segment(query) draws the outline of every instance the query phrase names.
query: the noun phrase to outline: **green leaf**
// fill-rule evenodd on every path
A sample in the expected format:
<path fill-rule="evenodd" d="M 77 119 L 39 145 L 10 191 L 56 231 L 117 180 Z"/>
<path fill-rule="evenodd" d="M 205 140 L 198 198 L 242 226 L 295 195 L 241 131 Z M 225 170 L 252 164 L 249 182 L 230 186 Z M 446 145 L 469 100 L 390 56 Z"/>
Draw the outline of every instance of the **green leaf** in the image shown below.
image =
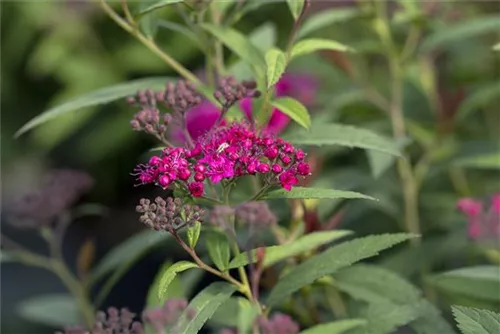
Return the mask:
<path fill-rule="evenodd" d="M 366 151 L 372 175 L 376 179 L 382 175 L 394 164 L 396 160 L 396 156 L 377 151 L 371 150 Z M 400 151 L 407 145 L 408 141 L 406 140 L 400 140 L 397 146 Z"/>
<path fill-rule="evenodd" d="M 279 99 L 272 102 L 272 105 L 277 108 L 282 112 L 287 115 L 296 122 L 303 127 L 307 129 L 311 126 L 311 119 L 306 107 L 304 106 L 298 101 L 290 97 L 284 97 Z"/>
<path fill-rule="evenodd" d="M 261 52 L 242 34 L 238 31 L 231 28 L 225 28 L 220 26 L 209 24 L 202 24 L 202 27 L 213 35 L 218 39 L 243 60 L 252 65 L 255 69 L 257 75 L 262 77 L 266 66 L 265 60 Z"/>
<path fill-rule="evenodd" d="M 207 233 L 206 240 L 206 244 L 209 255 L 212 260 L 219 270 L 223 271 L 227 270 L 230 258 L 230 249 L 228 240 L 225 234 L 216 231 L 212 231 Z"/>
<path fill-rule="evenodd" d="M 336 23 L 347 21 L 353 18 L 360 16 L 363 13 L 357 8 L 337 8 L 329 10 L 324 10 L 308 17 L 299 30 L 297 34 L 297 38 L 301 38 L 323 28 Z"/>
<path fill-rule="evenodd" d="M 275 246 L 265 247 L 265 254 L 262 267 L 267 268 L 284 259 L 302 254 L 303 254 L 320 246 L 352 234 L 351 231 L 336 230 L 334 231 L 314 232 L 301 237 L 291 243 Z M 232 260 L 229 265 L 229 269 L 237 268 L 249 264 L 251 259 L 252 263 L 257 262 L 256 253 L 257 250 L 252 250 L 250 255 L 248 252 L 241 253 Z"/>
<path fill-rule="evenodd" d="M 488 153 L 474 156 L 470 157 L 466 157 L 458 159 L 452 162 L 453 165 L 462 167 L 466 168 L 489 169 L 500 169 L 500 153 L 496 152 L 491 152 L 493 153 Z"/>
<path fill-rule="evenodd" d="M 464 296 L 468 296 L 484 300 L 489 300 L 499 302 L 500 300 L 500 266 L 488 265 L 476 266 L 463 268 L 447 272 L 431 277 L 430 282 L 432 283 L 442 290 Z"/>
<path fill-rule="evenodd" d="M 476 36 L 500 30 L 500 15 L 484 15 L 472 19 L 461 21 L 460 22 L 449 26 L 445 29 L 441 29 L 436 32 L 425 39 L 421 45 L 421 52 L 428 52 L 439 47 L 445 47 L 454 42 L 460 43 L 464 43 L 466 39 L 476 37 Z"/>
<path fill-rule="evenodd" d="M 27 320 L 51 326 L 60 327 L 74 325 L 80 322 L 79 314 L 79 309 L 74 298 L 68 294 L 47 294 L 33 297 L 23 301 L 17 306 L 17 310 L 20 315 Z"/>
<path fill-rule="evenodd" d="M 267 87 L 269 88 L 276 84 L 280 79 L 285 70 L 286 64 L 286 55 L 280 50 L 275 48 L 270 50 L 266 53 L 265 58 L 267 66 Z"/>
<path fill-rule="evenodd" d="M 297 199 L 361 199 L 377 200 L 369 196 L 359 193 L 355 192 L 338 190 L 332 189 L 310 188 L 300 187 L 294 187 L 289 191 L 283 189 L 279 189 L 271 191 L 263 195 L 262 199 L 278 199 L 282 198 Z"/>
<path fill-rule="evenodd" d="M 460 103 L 456 116 L 457 120 L 463 121 L 464 119 L 475 111 L 477 111 L 483 108 L 489 104 L 493 107 L 500 97 L 500 82 L 493 82 L 485 85 L 481 87 L 474 91 L 465 98 L 465 100 Z"/>
<path fill-rule="evenodd" d="M 168 288 L 170 284 L 174 279 L 178 273 L 189 269 L 199 267 L 195 263 L 187 261 L 180 261 L 175 263 L 164 271 L 160 280 L 158 287 L 157 295 L 159 300 L 162 301 L 166 299 L 167 295 Z"/>
<path fill-rule="evenodd" d="M 298 42 L 293 46 L 291 53 L 291 58 L 294 58 L 308 54 L 321 50 L 329 50 L 345 52 L 349 51 L 351 52 L 355 50 L 339 42 L 331 40 L 325 39 L 306 39 Z"/>
<path fill-rule="evenodd" d="M 500 43 L 498 43 L 492 47 L 492 50 L 495 51 L 500 51 Z"/>
<path fill-rule="evenodd" d="M 152 283 L 149 287 L 148 292 L 146 299 L 146 307 L 153 307 L 162 306 L 164 301 L 158 299 L 158 291 L 161 280 L 166 270 L 172 265 L 172 261 L 167 261 L 160 267 Z M 177 297 L 184 297 L 181 285 L 179 279 L 176 277 L 170 284 L 167 291 L 166 295 L 170 298 Z"/>
<path fill-rule="evenodd" d="M 305 0 L 287 0 L 288 5 L 291 13 L 295 21 L 296 20 L 297 20 L 301 14 L 303 10 L 305 2 Z"/>
<path fill-rule="evenodd" d="M 459 328 L 463 334 L 497 334 L 500 328 L 500 314 L 488 310 L 454 305 L 452 307 L 452 311 Z"/>
<path fill-rule="evenodd" d="M 188 243 L 191 248 L 194 249 L 198 241 L 200 235 L 201 229 L 201 223 L 199 222 L 195 222 L 194 225 L 187 228 Z"/>
<path fill-rule="evenodd" d="M 204 45 L 202 40 L 194 33 L 183 25 L 173 22 L 159 19 L 157 24 L 159 28 L 163 28 L 178 32 L 184 35 L 193 41 L 202 51 L 205 49 L 205 45 Z"/>
<path fill-rule="evenodd" d="M 392 303 L 396 305 L 406 306 L 410 306 L 417 317 L 410 325 L 417 333 L 422 334 L 424 333 L 429 334 L 437 333 L 444 334 L 453 334 L 454 332 L 447 322 L 442 317 L 439 310 L 434 305 L 423 298 L 421 291 L 396 273 L 378 266 L 370 265 L 358 264 L 340 271 L 334 275 L 334 285 L 340 290 L 359 300 L 365 301 L 369 303 Z"/>
<path fill-rule="evenodd" d="M 216 311 L 220 305 L 230 298 L 230 297 L 236 290 L 235 286 L 222 282 L 215 282 L 210 285 L 199 293 L 196 296 L 189 304 L 188 309 L 193 311 L 195 315 L 190 320 L 186 313 L 182 315 L 179 321 L 178 332 L 185 334 L 197 334 L 206 322 Z"/>
<path fill-rule="evenodd" d="M 145 14 L 164 7 L 167 6 L 177 3 L 183 2 L 185 0 L 159 0 L 153 2 L 144 8 L 139 11 L 138 16 L 141 16 Z"/>
<path fill-rule="evenodd" d="M 278 282 L 272 290 L 268 298 L 267 305 L 274 305 L 299 289 L 307 285 L 324 276 L 332 274 L 341 269 L 351 265 L 359 261 L 376 255 L 381 251 L 416 236 L 415 235 L 399 233 L 401 234 L 394 234 L 374 235 L 349 241 L 330 248 L 322 253 L 314 256 L 292 269 L 283 277 Z"/>
<path fill-rule="evenodd" d="M 387 302 L 380 302 L 382 303 L 369 304 L 363 314 L 368 320 L 368 324 L 362 329 L 356 330 L 355 334 L 384 334 L 393 333 L 400 327 L 406 325 L 415 319 L 417 315 L 413 311 L 411 305 L 397 305 Z"/>
<path fill-rule="evenodd" d="M 92 271 L 91 278 L 92 282 L 95 282 L 111 271 L 117 272 L 120 268 L 129 267 L 143 256 L 152 248 L 169 239 L 169 235 L 150 230 L 145 230 L 127 239 L 105 255 L 99 263 Z"/>
<path fill-rule="evenodd" d="M 45 111 L 31 120 L 15 133 L 15 137 L 18 137 L 24 133 L 46 122 L 69 112 L 83 108 L 112 102 L 116 100 L 124 98 L 128 96 L 136 94 L 137 91 L 146 87 L 153 89 L 163 88 L 166 82 L 173 80 L 167 77 L 158 77 L 156 78 L 149 78 L 131 81 L 129 82 L 103 88 L 91 92 L 67 102 L 63 104 Z"/>
<path fill-rule="evenodd" d="M 333 334 L 342 334 L 351 329 L 364 325 L 366 325 L 367 321 L 363 319 L 348 319 L 317 325 L 315 326 L 300 332 L 300 334 L 326 334 L 324 333 Z"/>
<path fill-rule="evenodd" d="M 335 124 L 313 124 L 309 131 L 303 130 L 294 132 L 284 138 L 296 145 L 310 145 L 314 146 L 333 145 L 338 145 L 378 151 L 401 157 L 397 142 L 377 134 L 369 130 L 347 125 Z"/>

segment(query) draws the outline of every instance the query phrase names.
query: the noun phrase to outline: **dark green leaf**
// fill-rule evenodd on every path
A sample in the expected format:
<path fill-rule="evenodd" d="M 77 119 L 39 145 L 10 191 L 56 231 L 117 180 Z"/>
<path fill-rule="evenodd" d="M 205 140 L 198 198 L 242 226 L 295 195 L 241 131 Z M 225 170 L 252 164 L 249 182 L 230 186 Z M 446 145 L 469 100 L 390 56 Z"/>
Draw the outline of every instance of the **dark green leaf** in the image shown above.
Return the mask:
<path fill-rule="evenodd" d="M 267 66 L 267 87 L 269 88 L 273 86 L 280 80 L 281 76 L 284 72 L 286 67 L 286 56 L 281 50 L 277 49 L 271 49 L 266 53 L 265 58 Z"/>
<path fill-rule="evenodd" d="M 167 77 L 158 77 L 156 78 L 149 78 L 132 81 L 125 83 L 99 89 L 79 97 L 73 100 L 48 110 L 32 119 L 16 132 L 15 136 L 17 137 L 37 126 L 64 114 L 83 108 L 107 103 L 133 95 L 140 89 L 149 88 L 154 89 L 163 88 L 166 82 L 173 80 Z"/>
<path fill-rule="evenodd" d="M 349 330 L 366 324 L 368 322 L 363 319 L 348 319 L 317 325 L 305 330 L 300 332 L 300 334 L 342 334 Z"/>
<path fill-rule="evenodd" d="M 337 124 L 313 124 L 309 131 L 305 130 L 297 131 L 284 138 L 297 145 L 310 145 L 314 146 L 333 145 L 338 145 L 379 151 L 385 153 L 397 156 L 401 156 L 396 140 L 386 138 L 371 131 L 353 126 Z"/>
<path fill-rule="evenodd" d="M 322 253 L 314 256 L 292 269 L 283 277 L 282 277 L 271 291 L 268 299 L 267 304 L 274 305 L 299 289 L 307 285 L 324 276 L 332 274 L 339 270 L 362 260 L 376 255 L 383 250 L 414 237 L 414 235 L 401 233 L 399 234 L 394 234 L 374 235 L 349 241 L 330 248 Z"/>
<path fill-rule="evenodd" d="M 160 301 L 164 301 L 166 299 L 169 286 L 174 279 L 178 273 L 189 269 L 199 267 L 195 263 L 187 261 L 180 261 L 175 263 L 167 268 L 165 270 L 162 274 L 160 281 L 158 285 L 157 296 Z"/>
<path fill-rule="evenodd" d="M 302 25 L 298 32 L 297 37 L 300 38 L 333 24 L 350 20 L 351 19 L 359 16 L 363 13 L 357 8 L 336 8 L 329 10 L 324 10 L 314 14 L 307 18 L 305 22 Z"/>
<path fill-rule="evenodd" d="M 289 191 L 283 189 L 279 189 L 271 191 L 263 195 L 262 199 L 278 199 L 282 198 L 297 199 L 362 199 L 376 200 L 369 196 L 365 195 L 355 192 L 338 190 L 330 189 L 310 188 L 300 187 L 294 187 Z"/>
<path fill-rule="evenodd" d="M 353 49 L 339 42 L 331 40 L 325 39 L 307 39 L 297 42 L 293 47 L 291 53 L 291 58 L 294 58 L 312 53 L 321 50 L 329 50 L 345 52 L 350 51 L 348 52 L 353 52 Z"/>
<path fill-rule="evenodd" d="M 305 2 L 305 0 L 287 0 L 288 5 L 291 13 L 295 21 L 296 21 L 301 14 L 303 10 Z"/>
<path fill-rule="evenodd" d="M 306 107 L 304 106 L 298 101 L 290 97 L 284 97 L 279 99 L 272 102 L 272 105 L 277 108 L 282 112 L 287 115 L 293 120 L 303 127 L 307 129 L 311 126 L 311 119 Z"/>
<path fill-rule="evenodd" d="M 453 305 L 452 310 L 453 314 L 457 322 L 462 334 L 497 334 L 500 329 L 500 314 L 489 310 Z"/>
<path fill-rule="evenodd" d="M 482 16 L 471 19 L 460 21 L 457 23 L 449 26 L 445 29 L 441 29 L 436 32 L 425 39 L 421 45 L 421 52 L 428 52 L 439 47 L 445 47 L 450 43 L 457 42 L 464 43 L 466 39 L 475 37 L 486 33 L 498 31 L 500 30 L 500 15 L 490 15 L 488 16 Z"/>
<path fill-rule="evenodd" d="M 210 285 L 199 293 L 196 296 L 190 303 L 187 310 L 192 310 L 195 314 L 193 318 L 189 318 L 185 313 L 179 320 L 178 332 L 185 334 L 197 334 L 206 322 L 216 311 L 220 305 L 230 298 L 230 297 L 236 290 L 235 286 L 222 282 L 215 282 Z"/>
<path fill-rule="evenodd" d="M 47 294 L 33 297 L 20 303 L 17 308 L 19 314 L 24 318 L 30 321 L 36 322 L 51 326 L 60 327 L 68 326 L 80 323 L 79 310 L 74 298 L 68 294 Z"/>
<path fill-rule="evenodd" d="M 230 258 L 230 248 L 228 240 L 225 234 L 216 231 L 212 231 L 206 234 L 206 244 L 209 255 L 213 262 L 217 267 L 219 269 L 223 271 L 227 270 Z"/>
<path fill-rule="evenodd" d="M 336 230 L 334 231 L 314 232 L 301 237 L 291 243 L 275 246 L 265 247 L 265 254 L 263 263 L 263 267 L 266 268 L 284 259 L 305 253 L 318 247 L 351 234 L 351 231 Z M 256 254 L 256 250 L 252 250 L 250 255 L 246 252 L 242 253 L 237 256 L 229 263 L 229 269 L 241 267 L 247 265 L 250 261 L 255 262 L 257 261 Z"/>

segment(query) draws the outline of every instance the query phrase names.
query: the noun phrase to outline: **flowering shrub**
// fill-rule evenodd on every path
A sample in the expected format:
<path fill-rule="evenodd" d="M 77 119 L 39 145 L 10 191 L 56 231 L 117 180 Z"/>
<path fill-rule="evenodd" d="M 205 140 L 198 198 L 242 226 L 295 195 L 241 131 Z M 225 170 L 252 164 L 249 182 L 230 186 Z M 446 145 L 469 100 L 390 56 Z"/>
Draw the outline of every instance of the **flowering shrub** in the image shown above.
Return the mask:
<path fill-rule="evenodd" d="M 498 169 L 497 154 L 480 158 L 462 157 L 455 131 L 460 118 L 483 106 L 483 99 L 498 93 L 498 86 L 469 98 L 465 89 L 445 90 L 440 65 L 442 43 L 498 26 L 496 16 L 468 30 L 460 26 L 449 35 L 425 35 L 444 23 L 432 21 L 446 5 L 380 1 L 348 3 L 345 8 L 313 13 L 310 0 L 286 0 L 293 23 L 286 41 L 267 45 L 264 37 L 247 36 L 234 27 L 244 15 L 269 3 L 255 0 L 202 1 L 194 0 L 119 2 L 98 0 L 101 10 L 177 73 L 177 77 L 146 79 L 98 91 L 37 117 L 20 130 L 20 134 L 68 110 L 126 98 L 129 109 L 135 109 L 129 130 L 156 142 L 147 157 L 137 157 L 131 179 L 141 190 L 154 192 L 153 198 L 141 198 L 136 206 L 135 219 L 146 229 L 118 246 L 94 266 L 95 241 L 88 240 L 80 247 L 74 267 L 63 254 L 67 226 L 84 213 L 78 202 L 95 184 L 88 174 L 73 170 L 55 170 L 29 193 L 9 203 L 6 217 L 14 228 L 32 228 L 47 243 L 47 254 L 39 254 L 9 238 L 12 231 L 2 232 L 2 258 L 41 268 L 54 273 L 69 291 L 67 295 L 38 300 L 44 310 L 56 306 L 79 313 L 72 317 L 39 315 L 29 302 L 21 305 L 25 316 L 50 321 L 66 334 L 193 334 L 203 332 L 226 334 L 387 334 L 391 333 L 454 334 L 458 327 L 448 319 L 451 312 L 463 334 L 493 334 L 500 325 L 500 315 L 493 312 L 500 302 L 499 278 L 500 196 L 497 192 L 485 203 L 470 196 L 483 191 L 469 182 L 478 176 L 465 174 L 467 168 Z M 125 308 L 112 308 L 100 313 L 111 290 L 124 274 L 150 247 L 161 244 L 169 248 L 166 260 L 151 284 L 140 317 Z M 174 30 L 193 40 L 204 54 L 204 74 L 193 72 L 164 50 L 159 28 Z M 333 23 L 363 21 L 338 40 L 352 40 L 345 44 L 333 39 L 307 37 Z M 185 25 L 163 19 L 161 10 L 172 10 Z M 326 61 L 332 73 L 311 70 Z M 448 12 L 441 20 L 455 20 L 460 13 Z M 374 83 L 372 76 L 381 71 L 384 77 Z M 433 110 L 422 116 L 416 106 Z M 359 152 L 345 148 L 363 149 L 368 161 Z M 377 133 L 392 129 L 392 137 Z M 442 197 L 441 188 L 453 189 Z M 323 87 L 328 80 L 335 90 Z M 451 67 L 460 65 L 462 55 Z M 469 261 L 481 265 L 465 266 Z"/>

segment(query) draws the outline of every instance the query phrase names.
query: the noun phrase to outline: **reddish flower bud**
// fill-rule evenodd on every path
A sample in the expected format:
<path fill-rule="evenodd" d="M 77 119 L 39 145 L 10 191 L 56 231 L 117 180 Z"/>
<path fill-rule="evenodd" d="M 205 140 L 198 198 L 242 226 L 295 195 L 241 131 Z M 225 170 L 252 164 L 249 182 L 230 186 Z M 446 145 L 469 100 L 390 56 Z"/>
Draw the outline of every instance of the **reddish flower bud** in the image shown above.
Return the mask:
<path fill-rule="evenodd" d="M 191 175 L 191 171 L 189 169 L 185 168 L 180 170 L 179 169 L 178 175 L 179 179 L 183 180 L 187 180 L 190 176 Z"/>
<path fill-rule="evenodd" d="M 268 164 L 262 163 L 257 166 L 257 171 L 260 173 L 266 173 L 270 171 L 270 168 Z"/>
<path fill-rule="evenodd" d="M 193 182 L 189 184 L 189 190 L 194 197 L 200 197 L 202 196 L 204 191 L 204 187 L 203 183 L 199 182 Z"/>
<path fill-rule="evenodd" d="M 301 162 L 297 166 L 297 171 L 300 175 L 305 176 L 310 174 L 310 168 L 309 164 Z"/>
<path fill-rule="evenodd" d="M 201 182 L 204 181 L 205 177 L 205 175 L 199 172 L 196 172 L 194 176 L 195 181 Z"/>
<path fill-rule="evenodd" d="M 194 168 L 195 171 L 201 173 L 205 173 L 206 171 L 206 166 L 201 164 L 197 164 Z"/>
<path fill-rule="evenodd" d="M 163 188 L 167 188 L 169 185 L 171 181 L 169 177 L 167 175 L 163 175 L 159 177 L 158 182 Z"/>
<path fill-rule="evenodd" d="M 267 158 L 272 159 L 276 158 L 278 156 L 278 152 L 279 153 L 277 148 L 273 146 L 274 147 L 269 147 L 269 148 L 265 150 L 264 154 Z"/>
<path fill-rule="evenodd" d="M 300 150 L 297 150 L 295 154 L 295 158 L 298 160 L 303 160 L 305 158 L 305 154 L 302 150 L 298 149 Z"/>
<path fill-rule="evenodd" d="M 149 160 L 148 164 L 151 166 L 157 166 L 162 162 L 161 158 L 160 158 L 157 156 L 152 156 Z"/>
<path fill-rule="evenodd" d="M 274 173 L 278 174 L 282 172 L 283 169 L 281 165 L 277 164 L 275 164 L 272 167 L 273 174 Z"/>

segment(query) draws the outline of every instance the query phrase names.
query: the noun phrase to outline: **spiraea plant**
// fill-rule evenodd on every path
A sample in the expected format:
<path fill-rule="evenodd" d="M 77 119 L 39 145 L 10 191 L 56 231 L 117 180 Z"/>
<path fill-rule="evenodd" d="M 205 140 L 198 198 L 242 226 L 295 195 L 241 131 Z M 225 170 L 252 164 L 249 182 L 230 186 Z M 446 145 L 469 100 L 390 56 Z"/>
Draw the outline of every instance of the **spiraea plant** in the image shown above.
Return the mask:
<path fill-rule="evenodd" d="M 499 195 L 484 204 L 470 197 L 470 187 L 463 168 L 470 162 L 466 159 L 445 168 L 446 160 L 457 153 L 452 130 L 455 102 L 438 93 L 433 50 L 443 37 L 433 37 L 421 43 L 422 36 L 436 27 L 429 18 L 436 9 L 418 2 L 392 1 L 347 2 L 349 7 L 322 12 L 309 12 L 314 0 L 286 0 L 280 9 L 291 15 L 291 28 L 284 40 L 264 48 L 236 28 L 238 21 L 252 11 L 264 10 L 269 1 L 247 0 L 97 1 L 102 11 L 121 28 L 165 62 L 177 77 L 138 81 L 121 87 L 106 101 L 99 93 L 93 104 L 125 98 L 131 115 L 130 130 L 155 142 L 152 148 L 130 172 L 136 186 L 154 191 L 156 196 L 140 199 L 136 207 L 137 219 L 147 230 L 120 245 L 82 278 L 72 274 L 54 247 L 54 260 L 12 248 L 12 253 L 26 263 L 50 268 L 59 275 L 78 302 L 83 326 L 64 328 L 66 334 L 134 333 L 189 334 L 210 332 L 224 334 L 323 334 L 456 333 L 456 325 L 448 319 L 453 314 L 463 334 L 492 334 L 494 326 L 500 327 L 500 315 L 487 309 L 500 303 L 499 297 L 490 297 L 497 283 L 498 239 L 500 232 Z M 427 193 L 435 176 L 452 180 L 453 198 L 463 197 L 456 206 L 468 218 L 468 229 L 477 257 L 487 255 L 487 264 L 432 274 L 439 267 L 433 253 L 438 247 L 454 249 L 448 229 L 431 224 L 421 210 L 429 205 Z M 110 308 L 107 313 L 98 312 L 111 289 L 124 273 L 151 245 L 166 244 L 184 252 L 179 262 L 169 257 L 152 282 L 141 318 L 125 309 Z M 14 209 L 20 218 L 37 218 L 40 231 L 51 244 L 59 225 L 50 226 L 87 185 L 84 181 L 66 183 L 74 188 L 59 196 L 42 196 L 42 202 Z M 193 72 L 161 48 L 159 26 L 181 32 L 199 47 L 204 56 L 203 72 Z M 408 85 L 423 90 L 418 95 L 436 111 L 436 135 L 408 117 Z M 312 57 L 319 52 L 336 68 L 337 89 L 353 88 L 332 100 L 319 75 L 301 73 L 293 68 L 302 60 L 303 68 L 313 67 L 321 60 Z M 328 38 L 308 38 L 331 24 L 361 20 L 350 33 L 362 35 L 369 26 L 371 41 L 344 43 Z M 340 114 L 341 106 L 356 103 L 362 114 L 374 112 L 366 126 L 358 126 L 356 116 Z M 367 177 L 350 163 L 369 166 L 376 183 L 360 186 Z M 56 112 L 42 115 L 21 129 L 20 134 L 55 116 Z M 161 10 L 173 9 L 183 24 L 161 20 Z M 348 165 L 346 173 L 334 178 L 332 161 Z M 367 163 L 359 157 L 344 147 L 366 150 Z M 384 79 L 374 83 L 370 76 L 382 70 Z M 463 279 L 484 281 L 481 287 L 465 284 Z M 447 202 L 448 214 L 458 216 L 453 203 Z M 468 246 L 465 232 L 460 231 L 461 245 Z M 364 229 L 355 232 L 358 219 Z M 97 288 L 95 298 L 90 296 L 91 288 Z M 476 298 L 490 301 L 482 304 Z"/>

